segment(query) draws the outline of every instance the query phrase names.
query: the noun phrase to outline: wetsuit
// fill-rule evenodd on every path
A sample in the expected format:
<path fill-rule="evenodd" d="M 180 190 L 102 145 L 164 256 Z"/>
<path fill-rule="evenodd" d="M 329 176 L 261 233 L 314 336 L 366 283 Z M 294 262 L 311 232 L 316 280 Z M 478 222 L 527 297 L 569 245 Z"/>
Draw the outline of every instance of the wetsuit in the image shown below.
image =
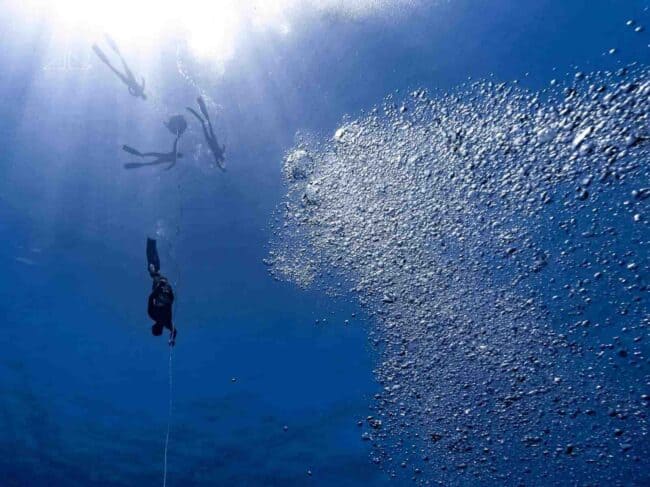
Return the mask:
<path fill-rule="evenodd" d="M 156 241 L 152 239 L 147 239 L 147 258 L 149 266 L 149 272 L 153 280 L 152 291 L 148 299 L 148 315 L 155 322 L 151 329 L 154 336 L 161 336 L 164 327 L 171 331 L 171 336 L 170 340 L 172 345 L 176 337 L 176 330 L 172 320 L 172 314 L 174 298 L 173 290 L 168 280 L 160 274 L 160 262 L 156 246 Z"/>
<path fill-rule="evenodd" d="M 154 336 L 161 336 L 164 327 L 173 332 L 173 338 L 175 338 L 176 332 L 172 322 L 172 311 L 174 296 L 172 288 L 167 279 L 159 274 L 152 275 L 153 279 L 152 291 L 148 299 L 148 316 L 155 322 L 151 329 Z"/>

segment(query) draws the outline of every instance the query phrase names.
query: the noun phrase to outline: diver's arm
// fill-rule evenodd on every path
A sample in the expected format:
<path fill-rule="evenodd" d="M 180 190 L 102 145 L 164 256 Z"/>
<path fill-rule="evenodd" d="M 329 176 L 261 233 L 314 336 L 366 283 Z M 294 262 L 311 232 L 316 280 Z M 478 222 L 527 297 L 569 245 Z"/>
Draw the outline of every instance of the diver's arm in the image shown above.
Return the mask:
<path fill-rule="evenodd" d="M 153 318 L 154 306 L 154 296 L 152 292 L 149 296 L 148 301 L 148 312 L 149 316 Z"/>

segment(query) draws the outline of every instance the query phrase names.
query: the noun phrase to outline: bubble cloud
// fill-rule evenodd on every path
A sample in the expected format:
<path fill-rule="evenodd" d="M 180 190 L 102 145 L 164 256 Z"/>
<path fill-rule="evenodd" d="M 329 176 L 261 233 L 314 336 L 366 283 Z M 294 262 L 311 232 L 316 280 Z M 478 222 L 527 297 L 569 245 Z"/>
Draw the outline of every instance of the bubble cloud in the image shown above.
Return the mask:
<path fill-rule="evenodd" d="M 284 173 L 288 190 L 267 263 L 273 275 L 306 286 L 317 282 L 333 291 L 354 293 L 372 316 L 370 341 L 376 352 L 376 377 L 381 389 L 372 402 L 373 414 L 362 421 L 361 438 L 372 443 L 372 461 L 391 475 L 411 477 L 423 485 L 501 485 L 505 480 L 514 485 L 640 485 L 647 474 L 650 451 L 648 432 L 648 247 L 650 71 L 633 66 L 619 71 L 577 75 L 568 87 L 553 83 L 549 89 L 534 94 L 513 83 L 477 82 L 448 93 L 411 92 L 407 97 L 389 96 L 380 107 L 357 119 L 345 119 L 329 141 L 301 138 L 284 159 Z"/>

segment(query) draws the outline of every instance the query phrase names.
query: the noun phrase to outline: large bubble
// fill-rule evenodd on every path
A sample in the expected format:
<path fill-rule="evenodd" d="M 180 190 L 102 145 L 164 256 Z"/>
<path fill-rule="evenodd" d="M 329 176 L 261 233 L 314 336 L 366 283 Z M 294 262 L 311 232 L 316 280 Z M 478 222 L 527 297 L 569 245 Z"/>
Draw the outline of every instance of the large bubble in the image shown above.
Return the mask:
<path fill-rule="evenodd" d="M 419 89 L 401 101 L 392 96 L 366 116 L 343 124 L 329 141 L 301 141 L 289 152 L 284 165 L 288 191 L 268 263 L 275 276 L 309 286 L 318 275 L 322 284 L 355 293 L 374 318 L 370 339 L 377 352 L 376 378 L 381 387 L 359 434 L 373 444 L 372 460 L 391 475 L 412 477 L 421 484 L 492 485 L 639 485 L 648 480 L 650 450 L 647 417 L 650 400 L 648 384 L 648 288 L 650 108 L 650 71 L 633 67 L 617 71 L 576 76 L 574 85 L 530 93 L 513 84 L 482 82 L 433 96 Z M 328 274 L 344 275 L 345 281 L 333 286 Z"/>

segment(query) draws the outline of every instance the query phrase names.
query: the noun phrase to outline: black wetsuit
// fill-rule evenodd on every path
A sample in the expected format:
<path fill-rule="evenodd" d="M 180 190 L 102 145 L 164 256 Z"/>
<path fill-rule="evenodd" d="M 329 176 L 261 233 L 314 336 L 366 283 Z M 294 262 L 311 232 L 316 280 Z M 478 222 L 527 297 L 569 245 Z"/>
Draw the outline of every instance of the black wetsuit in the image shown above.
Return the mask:
<path fill-rule="evenodd" d="M 154 336 L 161 336 L 164 327 L 171 331 L 171 343 L 172 345 L 176 337 L 176 330 L 172 320 L 172 314 L 174 298 L 173 290 L 168 280 L 160 274 L 160 262 L 157 251 L 155 239 L 147 239 L 147 258 L 149 266 L 149 271 L 153 280 L 152 291 L 148 299 L 148 315 L 155 322 L 151 329 Z"/>
<path fill-rule="evenodd" d="M 148 316 L 155 322 L 151 329 L 154 336 L 161 336 L 164 327 L 172 332 L 175 339 L 176 331 L 172 322 L 172 312 L 174 296 L 172 288 L 167 279 L 159 274 L 153 274 L 153 280 L 152 291 L 148 299 Z"/>

